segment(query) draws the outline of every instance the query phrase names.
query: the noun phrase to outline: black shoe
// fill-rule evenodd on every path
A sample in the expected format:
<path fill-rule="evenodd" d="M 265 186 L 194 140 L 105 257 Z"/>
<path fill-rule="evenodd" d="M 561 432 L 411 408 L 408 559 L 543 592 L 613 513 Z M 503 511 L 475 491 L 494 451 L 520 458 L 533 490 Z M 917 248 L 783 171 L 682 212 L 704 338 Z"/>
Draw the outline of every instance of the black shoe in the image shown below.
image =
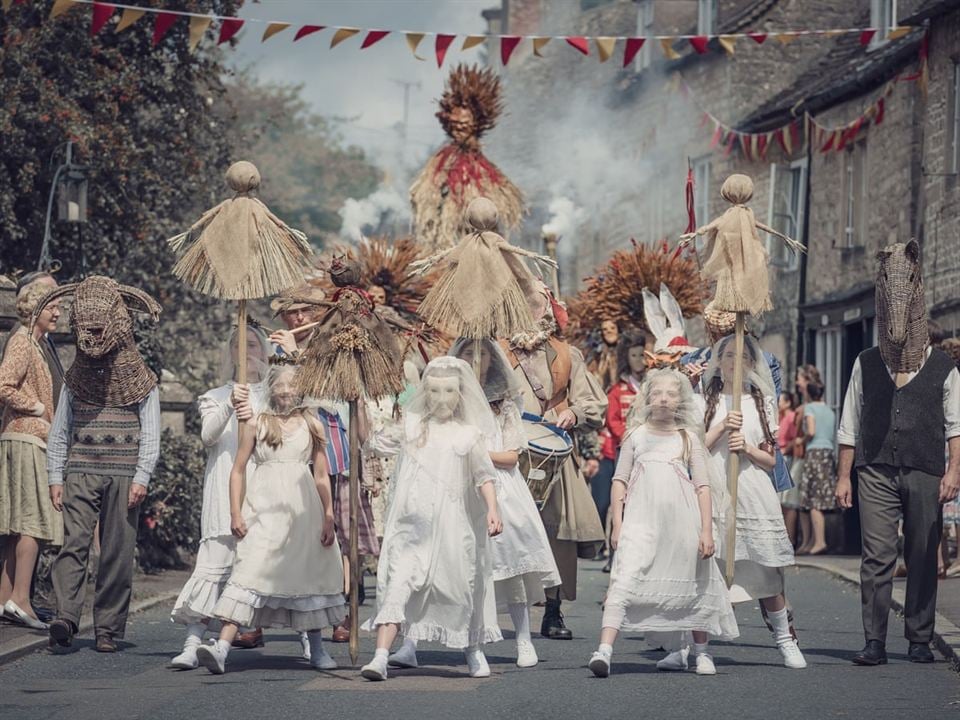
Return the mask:
<path fill-rule="evenodd" d="M 76 626 L 70 620 L 58 619 L 50 623 L 48 631 L 51 639 L 51 645 L 55 644 L 61 647 L 71 647 L 73 638 L 77 630 Z"/>
<path fill-rule="evenodd" d="M 112 636 L 105 634 L 97 634 L 96 639 L 95 648 L 98 653 L 116 653 L 119 649 L 117 642 Z"/>
<path fill-rule="evenodd" d="M 868 640 L 863 650 L 856 654 L 853 659 L 853 664 L 864 666 L 874 666 L 887 664 L 887 657 L 884 643 L 878 640 Z"/>
<path fill-rule="evenodd" d="M 360 581 L 358 585 L 358 604 L 363 605 L 366 598 L 365 585 L 364 581 L 366 572 L 365 571 L 361 573 Z"/>
<path fill-rule="evenodd" d="M 602 567 L 602 572 L 607 574 L 611 573 L 613 560 L 616 552 L 611 550 L 608 556 L 607 563 Z"/>
<path fill-rule="evenodd" d="M 572 639 L 572 632 L 565 626 L 562 613 L 560 611 L 560 600 L 547 600 L 546 607 L 540 631 L 542 637 L 549 639 L 568 640 Z"/>
<path fill-rule="evenodd" d="M 931 663 L 935 662 L 935 657 L 930 648 L 928 643 L 922 643 L 910 642 L 908 653 L 908 658 L 911 662 L 918 663 Z"/>

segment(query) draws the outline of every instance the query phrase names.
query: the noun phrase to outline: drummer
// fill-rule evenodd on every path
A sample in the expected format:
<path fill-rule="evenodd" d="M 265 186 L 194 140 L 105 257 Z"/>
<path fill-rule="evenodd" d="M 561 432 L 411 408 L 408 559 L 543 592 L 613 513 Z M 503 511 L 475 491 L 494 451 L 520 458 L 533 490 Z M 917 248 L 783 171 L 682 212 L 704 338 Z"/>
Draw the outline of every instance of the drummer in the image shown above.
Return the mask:
<path fill-rule="evenodd" d="M 607 403 L 605 395 L 595 378 L 587 372 L 582 353 L 560 338 L 567 319 L 566 311 L 544 285 L 535 312 L 539 324 L 536 332 L 517 335 L 502 343 L 522 388 L 525 412 L 540 416 L 566 430 L 599 429 L 602 425 Z M 543 502 L 541 515 L 561 577 L 561 585 L 548 590 L 541 636 L 552 639 L 572 639 L 572 632 L 565 626 L 560 608 L 562 599 L 576 600 L 578 557 L 592 558 L 604 538 L 604 531 L 587 484 L 581 471 L 581 461 L 572 454 L 560 466 Z"/>

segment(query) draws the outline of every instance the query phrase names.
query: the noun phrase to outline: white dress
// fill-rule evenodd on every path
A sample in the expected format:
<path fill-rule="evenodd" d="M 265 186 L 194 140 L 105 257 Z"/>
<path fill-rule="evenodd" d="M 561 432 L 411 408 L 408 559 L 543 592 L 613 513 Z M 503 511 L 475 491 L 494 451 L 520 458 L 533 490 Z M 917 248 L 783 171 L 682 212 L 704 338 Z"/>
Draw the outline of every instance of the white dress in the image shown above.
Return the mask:
<path fill-rule="evenodd" d="M 343 570 L 340 548 L 335 540 L 325 548 L 320 541 L 325 513 L 308 464 L 312 454 L 312 439 L 305 422 L 300 422 L 295 430 L 284 436 L 283 444 L 275 450 L 259 439 L 254 450 L 255 471 L 247 478 L 243 512 L 248 534 L 238 542 L 233 570 L 213 613 L 215 617 L 247 627 L 288 627 L 298 631 L 315 630 L 340 623 L 347 613 L 342 592 Z"/>
<path fill-rule="evenodd" d="M 180 592 L 171 615 L 172 621 L 184 624 L 198 623 L 210 617 L 230 574 L 234 562 L 236 543 L 231 531 L 229 480 L 238 445 L 238 423 L 230 398 L 234 385 L 231 381 L 198 397 L 198 408 L 201 420 L 201 441 L 207 449 L 201 512 L 201 537 L 193 572 Z M 265 404 L 266 388 L 263 383 L 250 384 L 250 401 L 255 414 Z M 249 474 L 254 467 L 252 459 L 247 469 Z"/>
<path fill-rule="evenodd" d="M 404 636 L 417 641 L 438 641 L 453 649 L 502 640 L 497 618 L 486 518 L 486 505 L 479 492 L 480 485 L 496 481 L 496 473 L 478 429 L 455 421 L 423 423 L 417 414 L 407 413 L 400 429 L 403 438 L 397 437 L 400 452 L 393 478 L 377 575 L 377 596 L 375 612 L 363 629 L 374 631 L 379 624 L 398 623 Z M 387 443 L 375 441 L 379 453 L 386 452 Z"/>
<path fill-rule="evenodd" d="M 768 472 L 752 463 L 745 455 L 741 454 L 737 499 L 736 520 L 735 581 L 730 593 L 734 603 L 775 596 L 784 590 L 783 567 L 795 564 L 794 551 L 785 527 L 779 498 Z M 743 417 L 743 433 L 747 444 L 756 447 L 765 442 L 760 416 L 753 397 L 746 393 L 741 399 L 741 410 Z M 718 441 L 711 454 L 714 471 L 726 477 L 729 453 L 725 436 Z M 732 398 L 721 393 L 711 428 L 721 424 L 728 413 Z M 764 408 L 773 437 L 777 434 L 777 415 L 775 401 L 770 397 L 764 397 Z M 705 410 L 705 397 L 695 396 L 701 410 Z M 726 555 L 722 547 L 717 560 L 722 563 L 721 554 Z"/>
<path fill-rule="evenodd" d="M 709 484 L 707 453 L 697 436 L 688 434 L 690 445 L 689 463 L 683 461 L 684 441 L 680 432 L 658 432 L 642 427 L 627 436 L 622 446 L 613 480 L 627 485 L 623 522 L 612 568 L 603 617 L 603 626 L 651 633 L 674 633 L 699 630 L 719 639 L 737 638 L 739 631 L 726 586 L 719 567 L 712 558 L 701 559 L 699 554 L 700 514 L 696 489 Z"/>
<path fill-rule="evenodd" d="M 510 604 L 533 604 L 545 599 L 544 589 L 561 585 L 561 578 L 538 510 L 518 467 L 509 470 L 497 468 L 497 498 L 504 531 L 490 540 L 495 590 L 499 612 L 504 612 Z M 519 450 L 526 446 L 526 439 L 522 428 L 520 412 L 514 402 L 506 400 L 501 405 L 497 418 L 500 434 L 490 444 L 490 451 Z"/>

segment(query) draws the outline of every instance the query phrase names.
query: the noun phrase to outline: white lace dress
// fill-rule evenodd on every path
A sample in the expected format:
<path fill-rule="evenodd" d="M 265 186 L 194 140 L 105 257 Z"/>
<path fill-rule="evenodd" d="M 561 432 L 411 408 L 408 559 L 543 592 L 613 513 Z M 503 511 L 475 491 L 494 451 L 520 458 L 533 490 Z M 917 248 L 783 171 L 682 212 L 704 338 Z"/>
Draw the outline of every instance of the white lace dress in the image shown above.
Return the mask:
<path fill-rule="evenodd" d="M 312 452 L 312 439 L 305 422 L 300 422 L 295 430 L 284 436 L 283 444 L 275 449 L 258 440 L 254 452 L 255 471 L 248 475 L 243 511 L 248 534 L 237 543 L 236 558 L 230 578 L 213 612 L 214 617 L 248 627 L 288 627 L 298 631 L 315 630 L 340 623 L 347 613 L 342 592 L 343 569 L 340 549 L 336 541 L 326 548 L 321 544 L 324 510 L 308 463 Z"/>
<path fill-rule="evenodd" d="M 377 575 L 377 598 L 375 612 L 363 627 L 374 631 L 379 624 L 398 623 L 404 636 L 419 641 L 437 641 L 451 648 L 462 648 L 503 639 L 497 623 L 489 538 L 486 527 L 486 505 L 479 492 L 480 485 L 497 480 L 495 471 L 478 429 L 452 421 L 441 423 L 429 420 L 425 429 L 419 415 L 407 413 L 397 435 L 388 442 L 374 440 L 380 454 L 388 453 L 390 446 L 400 451 L 393 478 Z"/>
<path fill-rule="evenodd" d="M 696 491 L 699 486 L 709 486 L 707 455 L 699 439 L 688 434 L 691 445 L 689 463 L 683 461 L 684 443 L 679 432 L 660 433 L 642 427 L 627 436 L 623 443 L 613 480 L 627 485 L 624 515 L 603 616 L 603 626 L 642 632 L 678 634 L 696 630 L 708 632 L 713 638 L 732 639 L 740 634 L 720 568 L 713 559 L 701 559 L 699 552 L 700 514 Z"/>
<path fill-rule="evenodd" d="M 561 584 L 559 572 L 538 510 L 518 467 L 509 470 L 497 468 L 497 500 L 503 524 L 503 533 L 491 539 L 491 552 L 498 610 L 503 613 L 510 604 L 533 604 L 545 599 L 544 590 Z M 507 400 L 502 403 L 497 419 L 501 434 L 490 443 L 490 451 L 520 450 L 526 446 L 526 439 L 522 426 L 520 412 L 515 402 Z"/>
<path fill-rule="evenodd" d="M 784 581 L 783 568 L 795 564 L 794 551 L 785 527 L 779 498 L 768 472 L 752 463 L 745 455 L 741 454 L 737 499 L 736 522 L 735 580 L 730 592 L 734 603 L 773 596 L 783 592 Z M 743 415 L 743 433 L 747 444 L 756 447 L 765 442 L 760 416 L 753 397 L 745 393 L 741 399 L 741 411 Z M 726 478 L 729 453 L 724 435 L 710 453 L 715 472 Z M 721 424 L 729 411 L 732 401 L 731 397 L 721 393 L 711 428 Z M 777 413 L 774 398 L 764 396 L 764 408 L 773 437 L 777 434 Z M 698 395 L 695 399 L 705 410 L 705 398 Z"/>

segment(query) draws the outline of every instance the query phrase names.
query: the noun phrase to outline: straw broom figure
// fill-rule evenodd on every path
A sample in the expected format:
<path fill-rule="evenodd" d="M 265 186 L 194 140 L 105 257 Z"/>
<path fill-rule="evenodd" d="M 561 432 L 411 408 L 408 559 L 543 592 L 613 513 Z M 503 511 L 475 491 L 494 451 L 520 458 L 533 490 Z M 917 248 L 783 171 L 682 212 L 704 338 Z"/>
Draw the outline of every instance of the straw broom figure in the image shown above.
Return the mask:
<path fill-rule="evenodd" d="M 735 359 L 733 380 L 732 412 L 741 412 L 741 390 L 743 383 L 744 321 L 747 314 L 757 316 L 773 308 L 769 292 L 768 257 L 757 231 L 762 230 L 779 238 L 793 251 L 806 250 L 802 244 L 757 221 L 752 210 L 744 204 L 752 198 L 753 182 L 747 175 L 733 174 L 726 179 L 721 188 L 721 196 L 732 205 L 718 218 L 706 225 L 680 236 L 681 248 L 687 245 L 699 235 L 706 236 L 706 252 L 708 257 L 701 271 L 704 278 L 717 281 L 715 296 L 708 307 L 736 313 L 735 336 Z M 725 578 L 729 587 L 733 584 L 736 551 L 736 512 L 740 454 L 731 452 L 728 462 L 728 487 L 730 503 L 727 520 Z"/>

